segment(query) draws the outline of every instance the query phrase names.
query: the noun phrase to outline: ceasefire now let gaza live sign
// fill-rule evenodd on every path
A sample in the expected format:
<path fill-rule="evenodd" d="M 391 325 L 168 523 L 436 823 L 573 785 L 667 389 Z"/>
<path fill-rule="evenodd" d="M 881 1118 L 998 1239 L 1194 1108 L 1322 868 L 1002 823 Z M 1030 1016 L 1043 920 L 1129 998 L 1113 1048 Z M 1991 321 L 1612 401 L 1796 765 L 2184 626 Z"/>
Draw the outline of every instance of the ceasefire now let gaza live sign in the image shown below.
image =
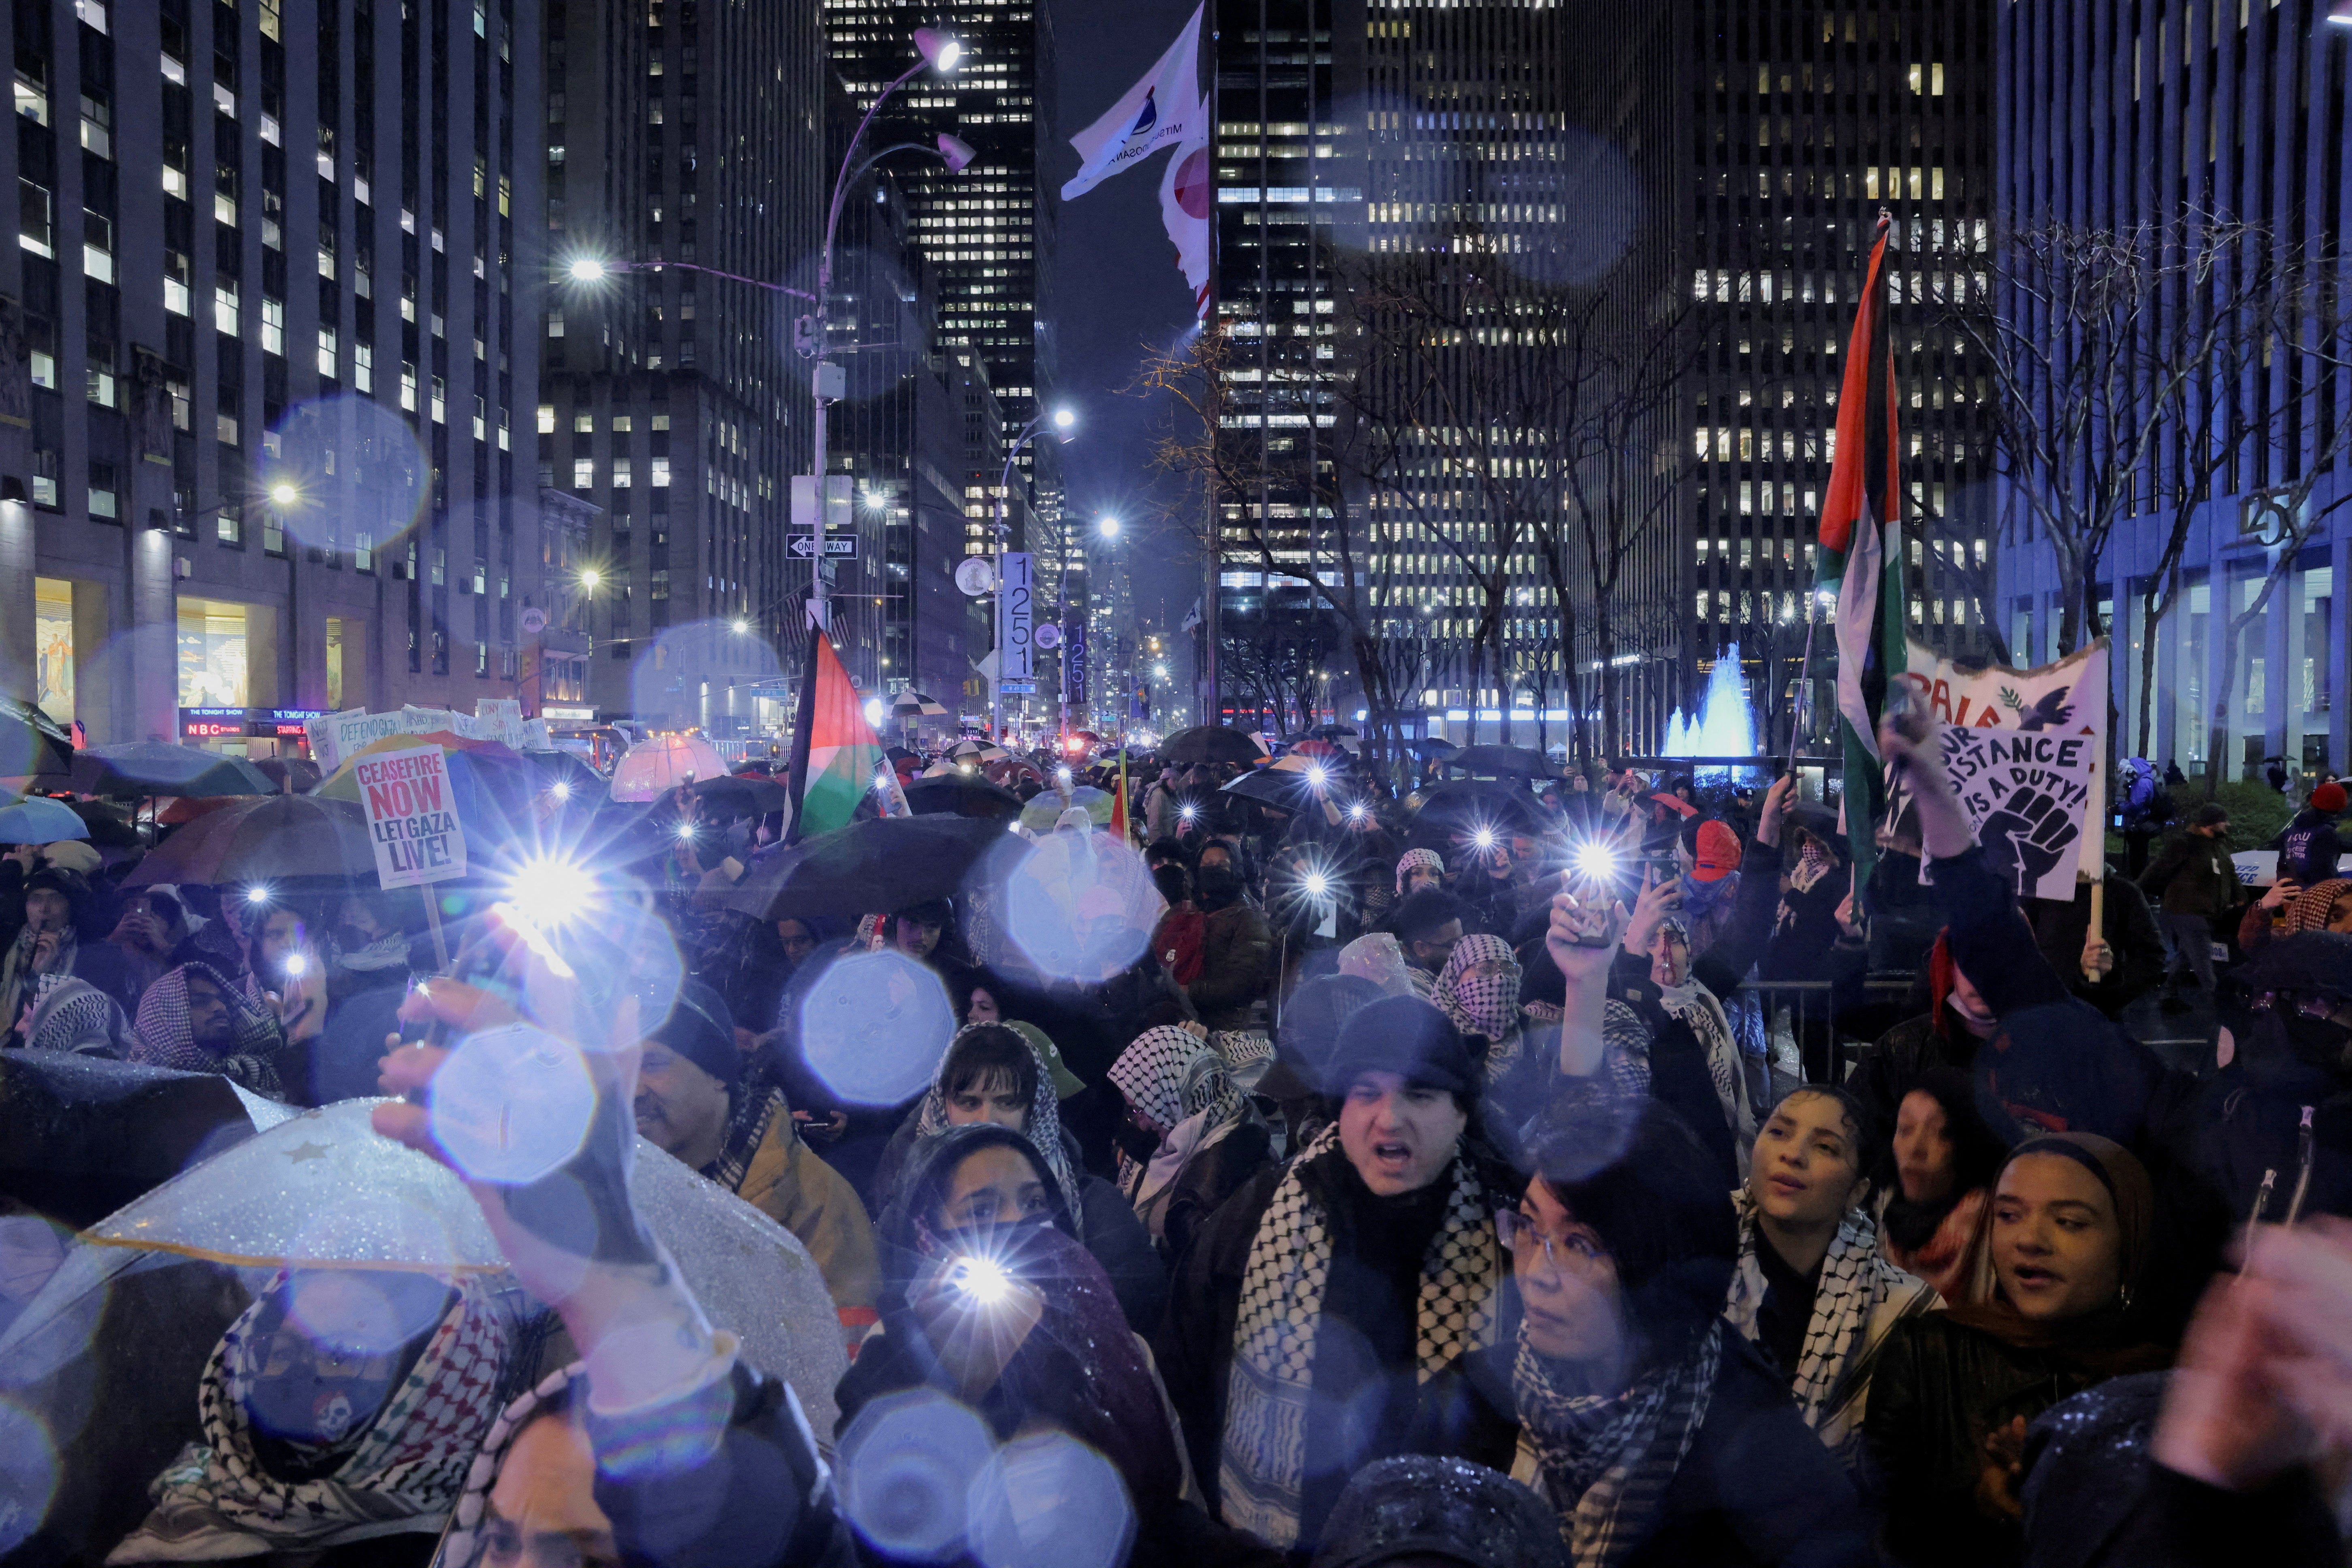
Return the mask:
<path fill-rule="evenodd" d="M 446 756 L 439 747 L 431 746 L 378 753 L 358 760 L 353 765 L 369 824 L 380 886 L 385 889 L 432 883 L 466 874 L 467 852 L 459 816 L 450 787 Z"/>

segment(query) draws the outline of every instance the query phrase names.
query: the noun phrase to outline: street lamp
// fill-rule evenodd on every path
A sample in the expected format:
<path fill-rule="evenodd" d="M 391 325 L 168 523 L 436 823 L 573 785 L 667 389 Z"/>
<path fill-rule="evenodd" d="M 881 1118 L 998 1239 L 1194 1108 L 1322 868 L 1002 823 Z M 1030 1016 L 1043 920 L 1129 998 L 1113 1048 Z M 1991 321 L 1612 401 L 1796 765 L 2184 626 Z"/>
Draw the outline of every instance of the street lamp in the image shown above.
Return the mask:
<path fill-rule="evenodd" d="M 1065 445 L 1075 438 L 1075 412 L 1066 405 L 1036 416 L 1024 426 L 1005 455 L 997 496 L 995 577 L 999 585 L 998 632 L 1002 638 L 1002 588 L 1003 558 L 1009 533 L 1008 511 L 1011 474 L 1020 453 L 1050 423 Z M 1003 734 L 1002 682 L 1003 676 L 1002 662 L 1003 647 L 1001 639 L 997 649 L 999 663 L 997 677 L 992 680 L 992 725 L 1001 745 Z"/>
<path fill-rule="evenodd" d="M 817 491 L 817 533 L 823 534 L 824 488 L 827 473 L 827 411 L 830 403 L 843 395 L 845 388 L 842 369 L 825 358 L 835 237 L 846 191 L 856 173 L 897 147 L 883 149 L 861 164 L 857 150 L 883 104 L 901 87 L 928 68 L 948 75 L 958 68 L 965 51 L 960 40 L 929 27 L 917 27 L 912 38 L 921 58 L 877 94 L 847 144 L 834 184 L 820 254 L 813 313 L 802 322 L 801 351 L 814 359 L 811 385 L 814 404 L 812 470 Z M 954 173 L 960 173 L 977 156 L 973 148 L 954 136 L 940 134 L 932 149 Z M 822 554 L 811 555 L 813 618 L 821 626 L 826 622 L 825 560 Z"/>

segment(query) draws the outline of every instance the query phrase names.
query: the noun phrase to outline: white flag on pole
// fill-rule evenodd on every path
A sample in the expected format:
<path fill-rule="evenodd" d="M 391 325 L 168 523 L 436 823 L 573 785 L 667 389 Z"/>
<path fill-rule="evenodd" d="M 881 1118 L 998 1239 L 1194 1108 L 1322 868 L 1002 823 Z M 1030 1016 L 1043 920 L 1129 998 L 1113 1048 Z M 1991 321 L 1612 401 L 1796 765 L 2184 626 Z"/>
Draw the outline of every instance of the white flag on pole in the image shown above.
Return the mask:
<path fill-rule="evenodd" d="M 1193 119 L 1198 131 L 1181 143 L 1168 163 L 1160 187 L 1160 201 L 1166 230 L 1176 249 L 1180 267 L 1195 295 L 1196 318 L 1204 319 L 1209 310 L 1211 285 L 1213 190 L 1209 104 L 1203 98 Z"/>
<path fill-rule="evenodd" d="M 1106 114 L 1070 140 L 1082 159 L 1079 172 L 1061 190 L 1063 200 L 1072 199 L 1161 148 L 1183 145 L 1197 136 L 1206 142 L 1205 100 L 1198 77 L 1199 35 L 1202 13 L 1198 9 L 1152 69 Z"/>

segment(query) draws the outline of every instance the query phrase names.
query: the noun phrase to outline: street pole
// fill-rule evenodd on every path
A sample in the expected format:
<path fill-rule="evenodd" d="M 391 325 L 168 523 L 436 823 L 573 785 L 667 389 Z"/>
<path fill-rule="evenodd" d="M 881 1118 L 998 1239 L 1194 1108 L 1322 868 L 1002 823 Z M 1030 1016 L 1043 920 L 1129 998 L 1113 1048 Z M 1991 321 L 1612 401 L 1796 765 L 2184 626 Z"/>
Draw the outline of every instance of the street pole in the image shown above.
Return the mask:
<path fill-rule="evenodd" d="M 962 52 L 961 44 L 929 28 L 917 28 L 914 37 L 920 58 L 877 95 L 851 138 L 833 185 L 819 261 L 814 306 L 799 346 L 803 353 L 814 359 L 811 383 L 814 405 L 812 471 L 816 482 L 815 551 L 812 557 L 812 584 L 809 616 L 814 626 L 825 627 L 829 616 L 824 554 L 828 406 L 845 394 L 843 367 L 826 358 L 834 242 L 845 193 L 857 162 L 856 152 L 883 103 L 915 76 L 935 65 L 944 72 L 953 70 Z M 956 173 L 971 161 L 971 150 L 951 137 L 941 136 L 939 150 Z"/>

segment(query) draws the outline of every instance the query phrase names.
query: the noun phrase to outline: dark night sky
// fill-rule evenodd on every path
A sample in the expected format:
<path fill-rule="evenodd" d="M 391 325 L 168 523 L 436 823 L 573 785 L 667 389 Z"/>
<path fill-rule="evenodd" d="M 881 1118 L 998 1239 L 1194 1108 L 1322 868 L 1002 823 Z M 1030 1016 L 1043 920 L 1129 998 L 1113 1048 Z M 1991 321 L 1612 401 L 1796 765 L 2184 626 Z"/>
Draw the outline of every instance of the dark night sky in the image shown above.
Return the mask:
<path fill-rule="evenodd" d="M 1053 298 L 1039 303 L 1058 341 L 1060 384 L 1048 392 L 1078 410 L 1083 434 L 1063 450 L 1071 514 L 1089 527 L 1099 514 L 1118 516 L 1133 567 L 1139 616 L 1173 627 L 1200 592 L 1200 559 L 1191 538 L 1155 518 L 1177 489 L 1149 466 L 1152 443 L 1171 418 L 1164 402 L 1121 391 L 1134 380 L 1147 342 L 1170 343 L 1190 326 L 1192 300 L 1162 226 L 1157 193 L 1169 154 L 1162 153 L 1061 206 Z M 1089 124 L 1150 68 L 1190 16 L 1196 0 L 1053 0 L 1050 8 L 1059 67 L 1055 114 L 1059 140 L 1040 173 L 1041 200 L 1055 200 L 1079 162 L 1066 138 Z"/>

